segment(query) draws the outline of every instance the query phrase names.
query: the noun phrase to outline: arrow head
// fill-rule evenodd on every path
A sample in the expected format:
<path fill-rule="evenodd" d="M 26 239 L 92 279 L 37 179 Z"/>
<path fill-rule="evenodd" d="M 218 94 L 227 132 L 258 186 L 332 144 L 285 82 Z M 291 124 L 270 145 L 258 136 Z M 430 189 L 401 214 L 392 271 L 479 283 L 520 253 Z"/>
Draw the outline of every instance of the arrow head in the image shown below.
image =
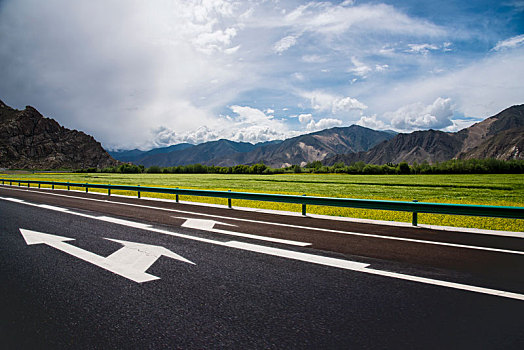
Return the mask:
<path fill-rule="evenodd" d="M 27 245 L 40 244 L 46 244 L 67 241 L 71 241 L 75 239 L 71 238 L 48 234 L 30 230 L 20 228 L 19 230 L 25 240 Z"/>
<path fill-rule="evenodd" d="M 158 257 L 163 256 L 168 257 L 194 265 L 194 263 L 162 246 L 152 245 L 121 240 L 106 238 L 105 239 L 122 244 L 125 247 L 129 249 L 141 252 L 143 256 L 148 256 L 155 257 L 154 262 Z M 124 251 L 117 251 L 107 258 L 111 258 L 123 261 L 122 257 L 125 253 L 125 257 L 130 255 Z"/>

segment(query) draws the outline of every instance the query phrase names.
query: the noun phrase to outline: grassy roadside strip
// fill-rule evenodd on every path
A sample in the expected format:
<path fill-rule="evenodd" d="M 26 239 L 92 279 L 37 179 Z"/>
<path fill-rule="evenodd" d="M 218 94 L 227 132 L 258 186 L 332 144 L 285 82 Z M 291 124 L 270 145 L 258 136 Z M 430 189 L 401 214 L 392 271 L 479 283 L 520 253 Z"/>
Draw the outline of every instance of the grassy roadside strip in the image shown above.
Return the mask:
<path fill-rule="evenodd" d="M 2 175 L 3 178 L 14 178 L 30 180 L 67 181 L 73 182 L 132 185 L 220 190 L 301 195 L 341 197 L 392 200 L 410 200 L 414 198 L 426 202 L 522 206 L 524 187 L 522 175 L 512 175 L 505 179 L 502 175 L 488 176 L 458 175 L 454 177 L 439 177 L 434 175 L 390 176 L 366 177 L 346 175 L 271 175 L 267 176 L 253 175 L 165 175 L 142 174 L 138 175 L 116 174 L 106 174 L 93 176 L 88 174 L 46 174 L 11 175 Z M 524 220 L 462 216 L 435 214 L 419 214 L 418 222 L 422 224 L 524 232 Z M 411 222 L 411 213 L 347 208 L 308 206 L 308 213 L 390 221 Z M 233 206 L 300 212 L 302 206 L 295 204 L 233 200 Z M 179 200 L 226 205 L 227 199 L 189 196 L 181 196 Z M 149 193 L 141 193 L 143 197 L 174 199 L 173 195 Z M 112 191 L 112 194 L 136 196 L 136 192 L 128 191 Z M 107 193 L 106 190 L 89 189 L 93 192 Z M 83 187 L 70 189 L 84 191 Z M 445 179 L 449 181 L 444 184 L 439 184 Z M 190 182 L 195 185 L 189 187 Z"/>

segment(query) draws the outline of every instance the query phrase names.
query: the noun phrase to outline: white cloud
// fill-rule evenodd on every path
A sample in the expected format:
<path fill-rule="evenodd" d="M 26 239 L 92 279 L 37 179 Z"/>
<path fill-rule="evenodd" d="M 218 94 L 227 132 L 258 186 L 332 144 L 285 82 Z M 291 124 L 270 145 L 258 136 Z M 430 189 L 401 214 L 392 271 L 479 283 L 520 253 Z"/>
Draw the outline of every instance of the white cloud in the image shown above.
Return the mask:
<path fill-rule="evenodd" d="M 203 126 L 197 129 L 192 131 L 186 132 L 179 137 L 171 140 L 170 144 L 185 143 L 198 144 L 202 143 L 216 140 L 220 138 L 220 134 L 218 134 L 216 130 Z"/>
<path fill-rule="evenodd" d="M 296 44 L 298 36 L 290 35 L 281 39 L 274 45 L 273 49 L 276 53 L 281 54 Z"/>
<path fill-rule="evenodd" d="M 425 43 L 423 44 L 408 44 L 409 49 L 406 51 L 413 53 L 425 55 L 427 55 L 429 51 L 434 50 L 438 50 L 439 48 L 437 45 Z"/>
<path fill-rule="evenodd" d="M 67 127 L 82 130 L 93 135 L 107 148 L 131 148 L 165 142 L 167 136 L 160 131 L 161 127 L 176 130 L 178 135 L 202 125 L 216 124 L 215 110 L 224 106 L 234 96 L 257 78 L 254 74 L 246 74 L 246 65 L 237 63 L 236 55 L 240 46 L 235 42 L 241 27 L 236 17 L 237 5 L 232 1 L 220 0 L 197 2 L 154 2 L 128 1 L 124 7 L 120 2 L 95 0 L 81 3 L 62 0 L 39 2 L 22 0 L 4 2 L 0 14 L 0 32 L 4 34 L 0 43 L 0 89 L 3 93 L 3 98 L 16 107 L 30 104 Z M 156 141 L 145 129 L 156 130 L 159 135 Z M 107 125 L 118 125 L 117 132 Z"/>
<path fill-rule="evenodd" d="M 440 95 L 451 98 L 456 112 L 468 118 L 493 114 L 512 104 L 522 103 L 524 71 L 521 67 L 524 56 L 523 35 L 499 41 L 490 52 L 479 52 L 476 43 L 487 39 L 475 37 L 458 24 L 446 28 L 422 18 L 408 15 L 411 3 L 401 8 L 384 4 L 347 1 L 327 2 L 209 0 L 191 1 L 150 1 L 128 0 L 125 7 L 117 0 L 66 1 L 0 0 L 0 91 L 5 102 L 19 108 L 29 104 L 68 127 L 82 130 L 95 136 L 106 147 L 128 148 L 161 145 L 184 141 L 201 142 L 222 137 L 252 141 L 288 137 L 298 133 L 293 128 L 316 130 L 321 126 L 358 121 L 363 125 L 387 126 L 385 112 L 403 114 L 396 122 L 399 126 L 414 127 L 445 125 L 447 121 L 427 111 L 426 118 L 417 119 L 412 111 L 428 109 Z M 278 115 L 303 114 L 303 118 L 280 120 L 274 116 L 276 110 Z M 460 122 L 453 120 L 446 128 L 459 127 Z M 445 55 L 430 55 L 436 50 L 449 53 Z M 496 33 L 491 33 L 488 40 L 499 40 Z M 377 116 L 363 116 L 364 111 Z"/>
<path fill-rule="evenodd" d="M 297 80 L 300 81 L 305 81 L 306 79 L 306 78 L 303 73 L 298 72 L 296 72 L 292 74 L 292 77 Z"/>
<path fill-rule="evenodd" d="M 223 123 L 219 130 L 221 137 L 237 141 L 252 142 L 252 143 L 261 142 L 278 139 L 284 139 L 295 133 L 289 128 L 284 121 L 277 119 L 272 114 L 267 114 L 258 109 L 247 106 L 242 106 L 234 105 L 229 108 L 238 116 L 232 118 L 230 123 Z"/>
<path fill-rule="evenodd" d="M 442 50 L 445 52 L 449 52 L 454 50 L 451 48 L 453 44 L 450 42 L 444 42 L 442 46 Z"/>
<path fill-rule="evenodd" d="M 221 139 L 223 138 L 235 141 L 256 143 L 279 139 L 283 139 L 301 134 L 294 130 L 290 130 L 282 120 L 278 120 L 274 118 L 272 109 L 266 109 L 266 113 L 258 109 L 247 106 L 234 105 L 230 107 L 235 116 L 223 116 L 212 125 L 199 127 L 195 129 L 178 133 L 167 127 L 161 127 L 153 130 L 152 137 L 153 142 L 142 148 L 160 147 L 185 142 L 195 144 Z"/>
<path fill-rule="evenodd" d="M 323 63 L 327 61 L 328 59 L 327 57 L 318 55 L 306 55 L 302 56 L 302 58 L 303 61 L 309 63 Z"/>
<path fill-rule="evenodd" d="M 377 119 L 377 115 L 373 115 L 369 117 L 366 116 L 362 116 L 358 122 L 355 124 L 365 127 L 377 130 L 382 130 L 387 129 L 390 127 L 381 120 Z"/>
<path fill-rule="evenodd" d="M 452 121 L 452 125 L 442 129 L 442 131 L 449 132 L 456 132 L 468 127 L 478 122 L 479 122 L 479 120 L 465 119 L 456 119 L 454 120 L 450 120 Z"/>
<path fill-rule="evenodd" d="M 416 103 L 404 106 L 393 112 L 384 113 L 384 117 L 390 121 L 391 125 L 395 130 L 410 131 L 420 129 L 441 129 L 453 125 L 451 118 L 453 114 L 451 99 L 446 97 L 446 99 L 439 97 L 430 105 L 425 105 L 421 103 Z"/>
<path fill-rule="evenodd" d="M 501 41 L 500 40 L 492 50 L 497 51 L 503 50 L 506 49 L 510 49 L 518 47 L 524 44 L 524 34 L 516 36 L 515 36 L 505 40 Z"/>
<path fill-rule="evenodd" d="M 361 102 L 354 98 L 348 97 L 343 97 L 335 95 L 330 94 L 319 90 L 307 92 L 301 92 L 301 96 L 309 100 L 312 108 L 315 110 L 323 112 L 329 112 L 335 115 L 346 112 L 355 112 L 360 113 L 368 107 Z"/>
<path fill-rule="evenodd" d="M 276 24 L 283 26 L 287 25 L 300 29 L 299 32 L 304 31 L 315 32 L 330 35 L 342 34 L 350 29 L 355 28 L 363 29 L 374 32 L 380 32 L 402 34 L 408 34 L 416 36 L 440 36 L 445 34 L 445 30 L 438 26 L 423 20 L 411 18 L 398 10 L 392 6 L 383 4 L 365 4 L 353 6 L 345 6 L 349 4 L 336 5 L 326 2 L 310 2 L 305 5 L 301 5 L 286 15 L 283 22 Z"/>
<path fill-rule="evenodd" d="M 358 76 L 365 78 L 373 69 L 366 65 L 360 61 L 355 57 L 351 57 L 351 61 L 354 66 L 354 68 L 349 69 L 349 73 L 350 72 Z"/>
<path fill-rule="evenodd" d="M 339 112 L 343 112 L 356 110 L 357 111 L 361 111 L 367 108 L 368 107 L 356 99 L 355 98 L 347 97 L 343 97 L 345 98 L 336 99 L 331 103 L 333 104 L 332 111 L 335 115 Z"/>
<path fill-rule="evenodd" d="M 362 78 L 367 78 L 368 75 L 373 72 L 382 72 L 386 71 L 389 67 L 389 66 L 390 65 L 386 64 L 381 65 L 377 64 L 373 67 L 371 67 L 362 62 L 355 57 L 351 57 L 351 61 L 354 67 L 349 69 L 348 68 L 348 72 L 353 73 L 353 74 Z"/>
<path fill-rule="evenodd" d="M 298 117 L 300 123 L 302 124 L 306 124 L 310 122 L 313 118 L 312 114 L 300 114 Z"/>
<path fill-rule="evenodd" d="M 235 48 L 223 49 L 230 45 L 232 40 L 237 34 L 237 30 L 234 28 L 227 28 L 224 30 L 218 30 L 211 32 L 207 32 L 199 34 L 194 41 L 194 42 L 199 49 L 207 54 L 212 54 L 213 52 L 220 51 L 229 50 L 228 53 L 233 53 L 237 50 Z"/>
<path fill-rule="evenodd" d="M 323 118 L 325 119 L 320 119 L 317 123 L 313 120 L 311 120 L 307 125 L 307 130 L 311 132 L 313 131 L 317 131 L 333 127 L 342 125 L 342 121 L 338 119 L 328 118 Z"/>
<path fill-rule="evenodd" d="M 429 104 L 439 96 L 445 96 L 452 99 L 456 111 L 461 113 L 468 118 L 474 118 L 478 120 L 495 114 L 510 106 L 524 103 L 523 96 L 524 71 L 521 66 L 524 59 L 524 48 L 517 48 L 513 50 L 505 50 L 494 52 L 482 59 L 473 62 L 465 67 L 456 69 L 448 69 L 447 72 L 432 76 L 417 77 L 397 83 L 392 82 L 388 85 L 377 88 L 374 94 L 366 99 L 366 103 L 373 107 L 373 112 L 380 116 L 387 112 L 394 110 L 417 101 Z"/>

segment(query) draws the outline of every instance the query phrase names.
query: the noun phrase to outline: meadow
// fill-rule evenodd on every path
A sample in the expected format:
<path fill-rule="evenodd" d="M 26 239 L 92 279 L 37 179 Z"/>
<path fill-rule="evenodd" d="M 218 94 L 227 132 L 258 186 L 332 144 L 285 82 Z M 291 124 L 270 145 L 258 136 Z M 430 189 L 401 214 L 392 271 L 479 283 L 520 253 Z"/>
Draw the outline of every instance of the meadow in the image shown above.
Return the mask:
<path fill-rule="evenodd" d="M 175 187 L 195 189 L 230 190 L 235 191 L 337 197 L 411 201 L 447 203 L 494 205 L 511 206 L 524 206 L 524 174 L 410 175 L 358 175 L 336 174 L 290 174 L 256 175 L 234 174 L 132 174 L 98 173 L 37 173 L 35 174 L 2 174 L 0 177 L 23 179 L 134 185 L 162 187 Z M 426 224 L 524 232 L 524 220 L 429 214 L 419 214 L 419 224 Z M 308 213 L 382 220 L 411 222 L 411 214 L 399 212 L 329 207 L 308 206 Z M 233 200 L 233 206 L 238 206 L 293 211 L 300 211 L 300 205 L 292 204 Z M 180 200 L 222 204 L 226 204 L 226 199 L 181 196 Z M 144 193 L 141 195 L 162 198 L 173 198 L 169 195 Z M 133 192 L 113 191 L 114 194 L 137 195 Z"/>

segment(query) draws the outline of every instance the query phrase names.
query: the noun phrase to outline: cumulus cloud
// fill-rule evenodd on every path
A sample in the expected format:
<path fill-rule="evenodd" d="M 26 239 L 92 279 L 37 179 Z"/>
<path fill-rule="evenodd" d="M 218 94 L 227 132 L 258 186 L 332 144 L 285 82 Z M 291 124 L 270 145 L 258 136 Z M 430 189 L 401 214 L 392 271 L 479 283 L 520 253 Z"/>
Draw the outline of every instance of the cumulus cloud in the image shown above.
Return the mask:
<path fill-rule="evenodd" d="M 312 120 L 308 123 L 306 129 L 311 132 L 325 129 L 333 127 L 342 125 L 342 121 L 338 119 L 330 118 L 323 118 L 316 122 Z"/>
<path fill-rule="evenodd" d="M 316 91 L 302 92 L 301 96 L 309 100 L 311 107 L 315 110 L 323 112 L 329 112 L 334 115 L 352 112 L 360 113 L 368 107 L 366 105 L 354 98 L 337 96 L 318 90 L 314 90 Z"/>
<path fill-rule="evenodd" d="M 384 117 L 390 121 L 392 127 L 397 130 L 410 131 L 420 129 L 441 129 L 453 125 L 451 118 L 453 114 L 451 99 L 438 97 L 431 105 L 425 105 L 421 103 L 416 103 L 404 106 L 393 112 L 384 113 Z"/>
<path fill-rule="evenodd" d="M 312 114 L 300 114 L 298 117 L 300 123 L 302 124 L 306 124 L 310 122 L 313 118 Z"/>
<path fill-rule="evenodd" d="M 286 123 L 282 120 L 276 119 L 273 115 L 264 113 L 263 111 L 253 107 L 234 105 L 229 108 L 237 115 L 230 118 L 226 121 L 224 121 L 222 126 L 219 130 L 219 133 L 222 137 L 237 141 L 251 142 L 254 143 L 286 138 L 290 135 L 295 135 L 294 131 L 290 130 Z"/>
<path fill-rule="evenodd" d="M 358 122 L 355 124 L 365 127 L 377 130 L 383 130 L 389 128 L 389 126 L 381 120 L 377 119 L 377 115 L 373 115 L 369 117 L 366 116 L 362 116 Z"/>
<path fill-rule="evenodd" d="M 524 34 L 516 36 L 515 36 L 502 41 L 499 41 L 496 45 L 492 50 L 497 51 L 503 50 L 506 49 L 510 49 L 518 47 L 524 44 Z"/>

